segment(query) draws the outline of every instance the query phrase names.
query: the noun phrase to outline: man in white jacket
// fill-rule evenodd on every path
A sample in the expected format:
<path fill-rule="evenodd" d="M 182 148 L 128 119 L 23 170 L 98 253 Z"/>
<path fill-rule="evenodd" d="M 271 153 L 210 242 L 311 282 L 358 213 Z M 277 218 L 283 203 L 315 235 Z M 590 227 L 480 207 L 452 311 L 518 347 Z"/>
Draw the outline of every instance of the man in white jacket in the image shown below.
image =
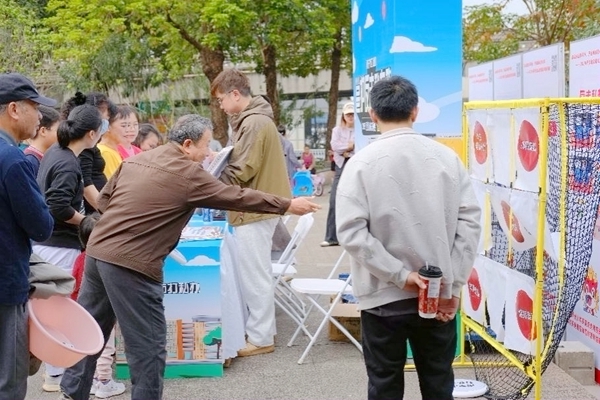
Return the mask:
<path fill-rule="evenodd" d="M 403 372 L 407 355 L 406 340 L 411 345 L 423 399 L 451 400 L 454 382 L 452 366 L 457 342 L 455 315 L 459 304 L 460 292 L 471 271 L 480 232 L 479 219 L 480 211 L 472 189 L 470 179 L 459 158 L 452 150 L 414 131 L 412 127 L 418 113 L 418 97 L 416 87 L 405 78 L 393 76 L 375 84 L 370 92 L 371 105 L 370 116 L 382 133 L 381 137 L 356 154 L 346 165 L 338 187 L 336 217 L 339 243 L 352 255 L 353 290 L 358 299 L 361 312 L 363 350 L 369 380 L 368 399 L 402 399 L 404 390 Z M 417 271 L 426 264 L 438 266 L 443 273 L 438 312 L 434 319 L 423 319 L 418 314 L 418 289 L 425 286 Z"/>

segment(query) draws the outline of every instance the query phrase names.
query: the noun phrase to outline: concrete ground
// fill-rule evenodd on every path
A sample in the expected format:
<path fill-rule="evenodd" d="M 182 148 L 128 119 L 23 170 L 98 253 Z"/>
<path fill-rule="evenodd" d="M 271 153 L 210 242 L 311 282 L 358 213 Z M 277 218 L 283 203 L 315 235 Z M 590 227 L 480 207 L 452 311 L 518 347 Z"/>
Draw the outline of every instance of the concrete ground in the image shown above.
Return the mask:
<path fill-rule="evenodd" d="M 318 342 L 312 349 L 303 365 L 298 365 L 297 361 L 309 341 L 302 335 L 291 348 L 286 345 L 294 330 L 293 324 L 287 315 L 277 312 L 277 324 L 276 351 L 270 354 L 246 358 L 235 359 L 222 378 L 165 379 L 164 399 L 174 400 L 183 399 L 221 399 L 236 400 L 281 399 L 366 399 L 367 379 L 361 353 L 350 343 L 329 342 L 326 331 L 322 333 Z M 300 277 L 325 277 L 343 250 L 339 247 L 321 248 L 318 244 L 323 241 L 328 200 L 328 186 L 323 196 L 315 199 L 324 209 L 315 214 L 315 223 L 297 254 L 297 267 Z M 600 386 L 583 387 L 552 363 L 543 376 L 542 398 L 556 400 L 584 399 L 591 400 L 600 399 Z M 59 394 L 42 392 L 42 371 L 29 379 L 27 399 L 58 399 Z M 416 373 L 407 371 L 405 399 L 421 399 Z M 473 368 L 458 368 L 454 371 L 457 377 L 474 378 Z M 130 383 L 126 381 L 127 391 L 113 400 L 122 400 L 130 398 Z M 312 318 L 308 323 L 313 331 L 320 319 Z M 346 259 L 341 271 L 349 271 L 349 263 Z M 287 226 L 293 227 L 296 220 L 294 216 Z"/>

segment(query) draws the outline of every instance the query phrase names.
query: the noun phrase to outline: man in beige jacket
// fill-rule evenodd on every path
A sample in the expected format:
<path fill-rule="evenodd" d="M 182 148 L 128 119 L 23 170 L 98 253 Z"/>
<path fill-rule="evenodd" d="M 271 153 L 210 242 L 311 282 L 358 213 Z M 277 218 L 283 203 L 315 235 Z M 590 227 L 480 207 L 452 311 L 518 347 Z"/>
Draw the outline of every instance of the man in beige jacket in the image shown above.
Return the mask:
<path fill-rule="evenodd" d="M 228 163 L 220 178 L 223 182 L 257 190 L 284 197 L 291 197 L 291 191 L 278 131 L 273 119 L 272 107 L 263 96 L 252 97 L 248 78 L 242 72 L 232 69 L 221 72 L 211 84 L 211 95 L 215 97 L 224 111 L 232 117 L 230 121 L 233 131 L 232 142 L 234 147 Z M 274 352 L 275 316 L 274 293 L 271 260 L 271 248 L 274 231 L 279 220 L 277 216 L 264 214 L 235 212 L 229 212 L 229 221 L 236 229 L 236 237 L 240 254 L 239 270 L 243 297 L 250 313 L 246 326 L 247 341 L 246 348 L 239 351 L 237 356 L 249 356 Z"/>

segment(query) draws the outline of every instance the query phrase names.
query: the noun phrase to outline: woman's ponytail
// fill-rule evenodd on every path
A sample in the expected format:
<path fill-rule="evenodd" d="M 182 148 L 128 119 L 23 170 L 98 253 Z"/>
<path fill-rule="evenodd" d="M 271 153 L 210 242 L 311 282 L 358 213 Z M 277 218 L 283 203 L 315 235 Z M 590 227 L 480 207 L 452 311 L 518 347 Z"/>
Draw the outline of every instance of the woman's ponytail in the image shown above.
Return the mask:
<path fill-rule="evenodd" d="M 64 120 L 60 122 L 57 132 L 57 140 L 60 147 L 64 149 L 70 144 L 73 133 L 73 120 Z"/>

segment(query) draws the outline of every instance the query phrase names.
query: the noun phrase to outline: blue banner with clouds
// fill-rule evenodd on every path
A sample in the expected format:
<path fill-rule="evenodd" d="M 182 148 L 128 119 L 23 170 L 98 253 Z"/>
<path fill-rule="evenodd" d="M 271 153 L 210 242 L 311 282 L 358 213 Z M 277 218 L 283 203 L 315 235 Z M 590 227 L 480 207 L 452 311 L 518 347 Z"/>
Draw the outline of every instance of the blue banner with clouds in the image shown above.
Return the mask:
<path fill-rule="evenodd" d="M 376 126 L 371 122 L 368 113 L 369 104 L 368 93 L 376 81 L 391 75 L 401 75 L 411 80 L 417 87 L 419 95 L 419 115 L 414 128 L 422 133 L 440 136 L 460 136 L 462 120 L 462 0 L 413 1 L 399 0 L 352 0 L 352 6 L 354 99 L 356 108 L 356 144 L 359 149 L 377 136 Z"/>

